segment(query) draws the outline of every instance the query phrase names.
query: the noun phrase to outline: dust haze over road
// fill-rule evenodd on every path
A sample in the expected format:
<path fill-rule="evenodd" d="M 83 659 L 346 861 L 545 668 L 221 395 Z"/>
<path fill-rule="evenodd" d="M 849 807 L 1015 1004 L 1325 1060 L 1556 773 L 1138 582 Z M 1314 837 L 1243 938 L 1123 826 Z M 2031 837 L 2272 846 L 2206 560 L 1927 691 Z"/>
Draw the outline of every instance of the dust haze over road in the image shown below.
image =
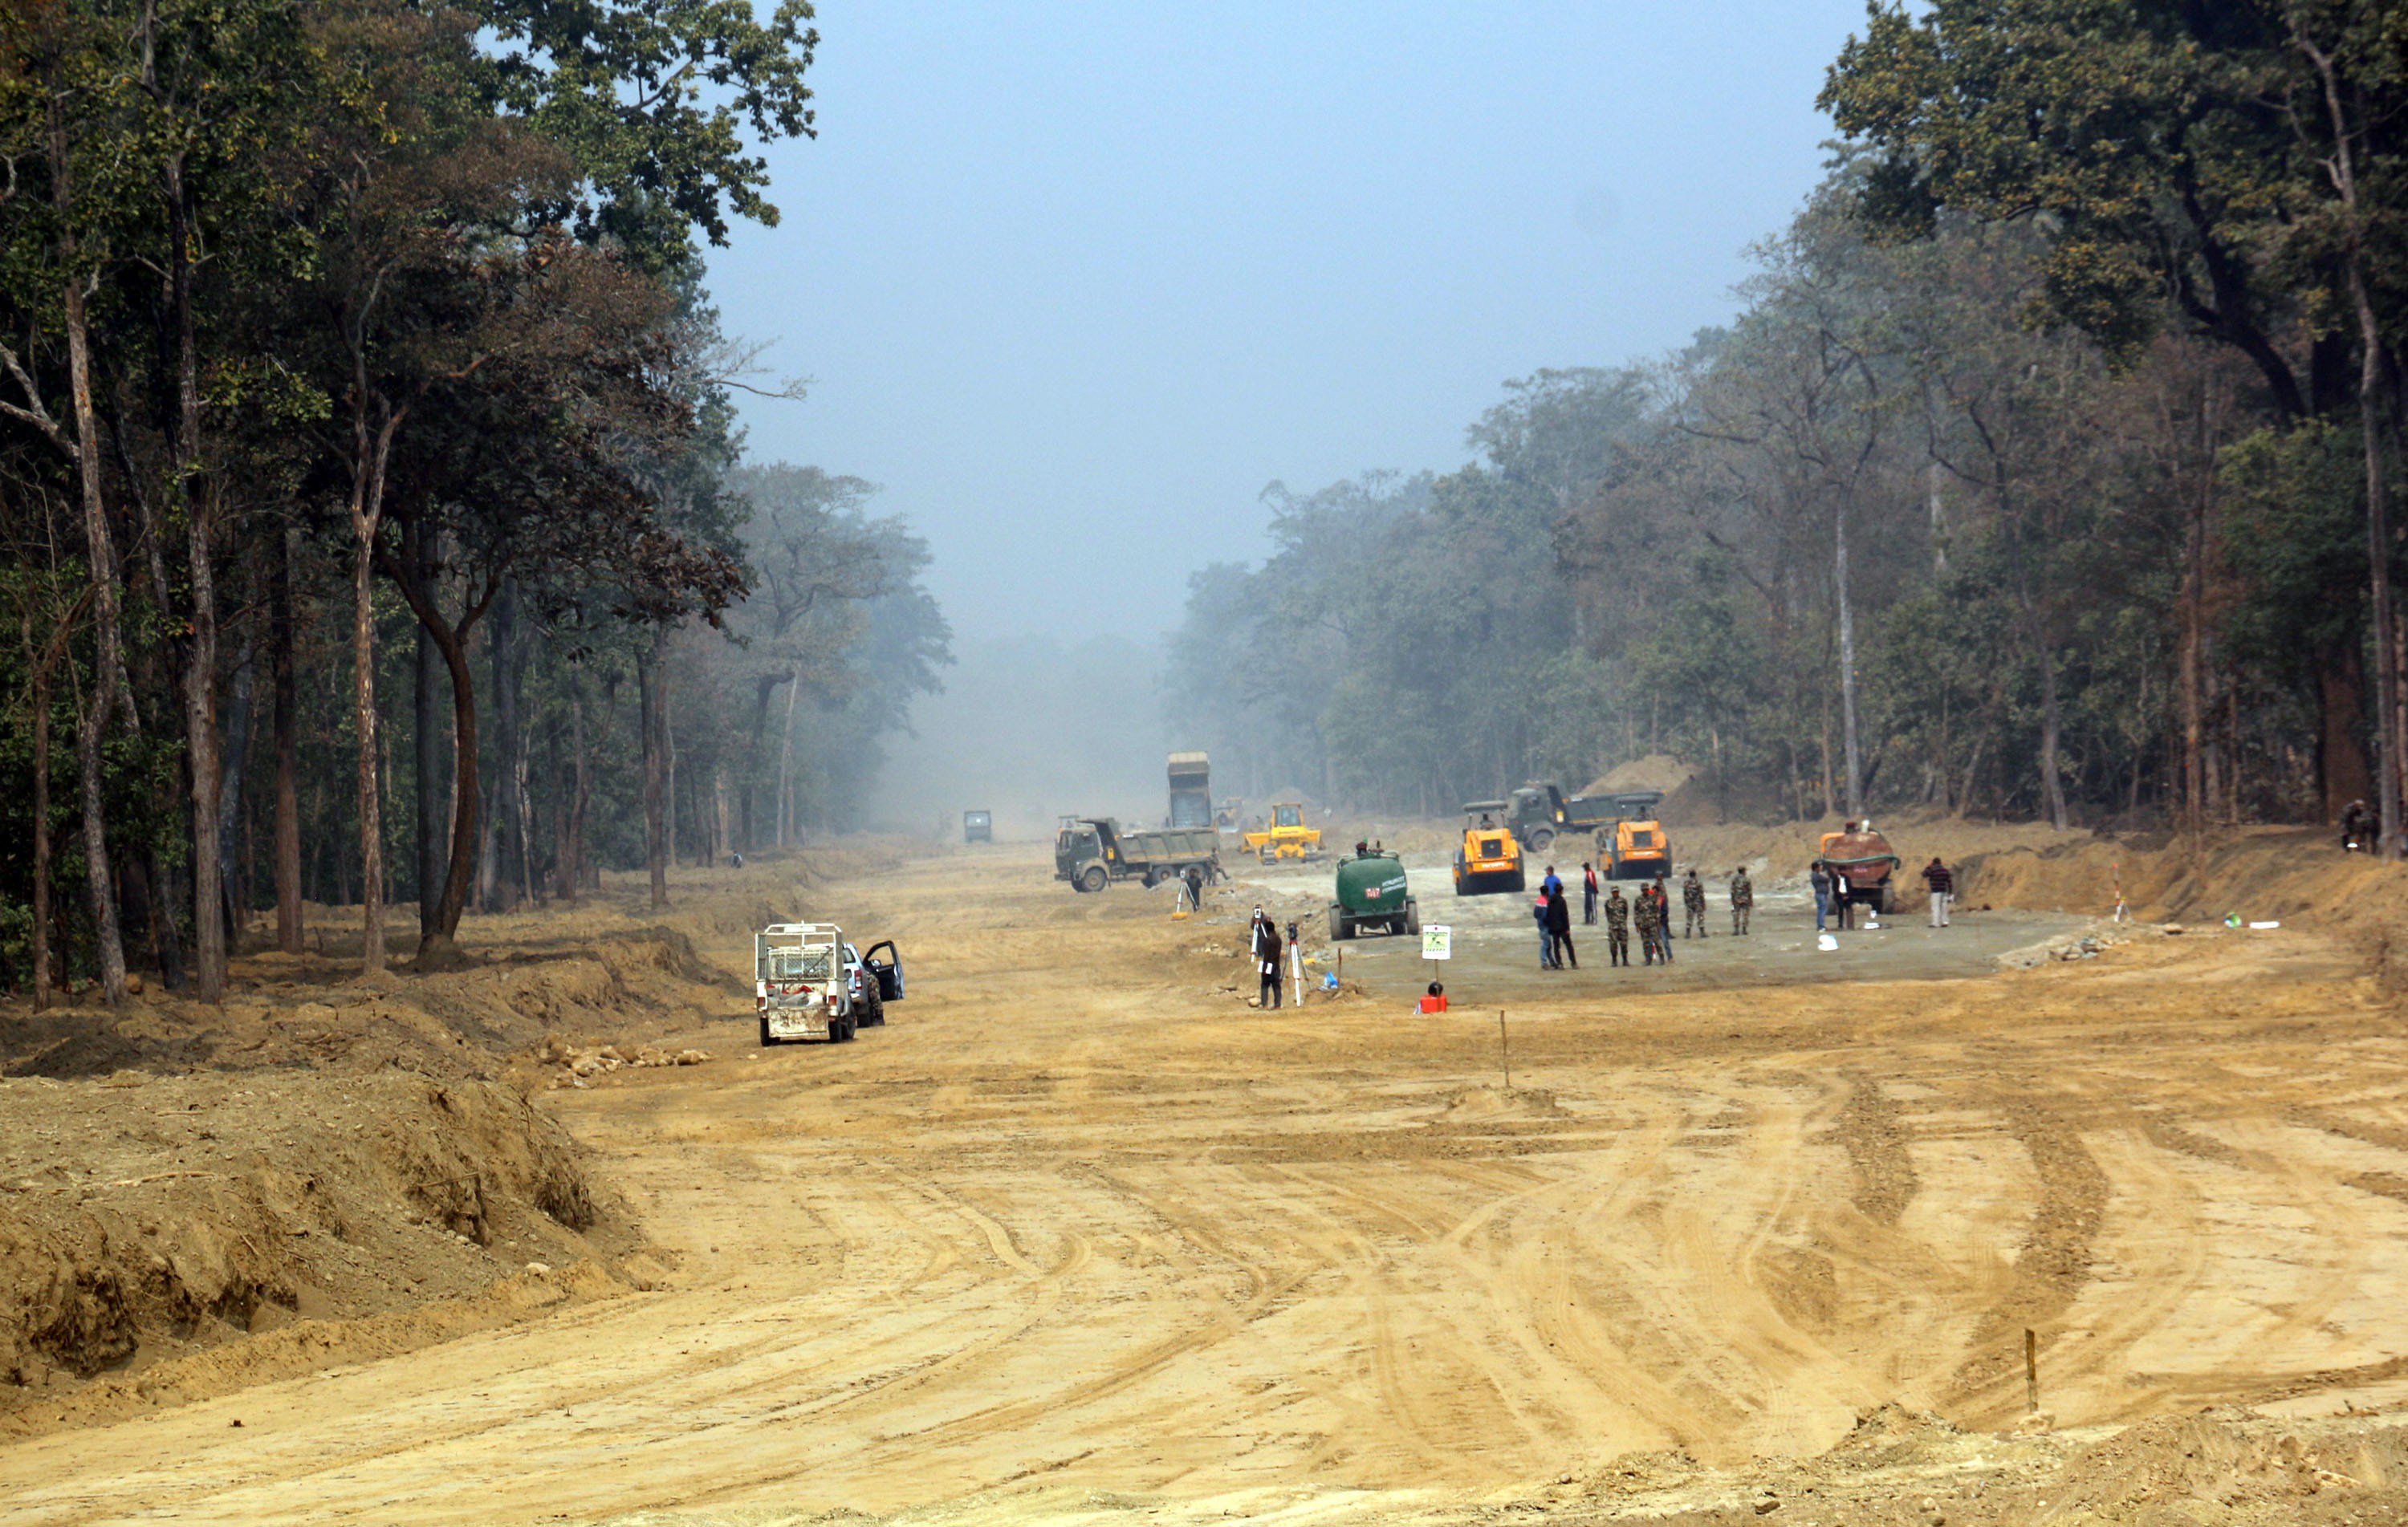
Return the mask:
<path fill-rule="evenodd" d="M 914 698 L 910 714 L 911 735 L 893 740 L 867 811 L 872 824 L 896 831 L 957 839 L 963 810 L 989 809 L 998 838 L 1049 838 L 1063 814 L 1108 814 L 1148 822 L 1161 816 L 1166 752 L 1158 686 L 1159 652 L 1154 644 L 1112 635 L 1068 641 L 1045 635 L 964 640 L 939 693 Z"/>

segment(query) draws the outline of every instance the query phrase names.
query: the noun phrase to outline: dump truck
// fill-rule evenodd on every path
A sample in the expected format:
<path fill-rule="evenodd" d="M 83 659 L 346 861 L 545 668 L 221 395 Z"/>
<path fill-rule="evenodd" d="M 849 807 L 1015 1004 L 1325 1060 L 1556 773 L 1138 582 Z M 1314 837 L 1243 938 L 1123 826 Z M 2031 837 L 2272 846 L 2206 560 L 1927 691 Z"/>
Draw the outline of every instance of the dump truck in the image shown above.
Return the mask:
<path fill-rule="evenodd" d="M 1200 751 L 1170 753 L 1168 760 L 1168 798 L 1169 811 L 1166 825 L 1173 829 L 1208 828 L 1215 824 L 1210 787 L 1209 755 Z"/>
<path fill-rule="evenodd" d="M 1384 851 L 1365 849 L 1337 864 L 1334 897 L 1327 913 L 1328 931 L 1332 939 L 1353 939 L 1364 931 L 1417 935 L 1421 930 L 1416 903 L 1411 894 L 1406 873 L 1398 855 Z"/>
<path fill-rule="evenodd" d="M 1149 888 L 1183 875 L 1191 865 L 1201 869 L 1209 881 L 1226 878 L 1219 862 L 1219 836 L 1209 824 L 1196 829 L 1125 830 L 1112 818 L 1064 817 L 1059 823 L 1054 854 L 1057 879 L 1068 880 L 1080 892 L 1100 892 L 1116 879 L 1140 878 Z"/>
<path fill-rule="evenodd" d="M 1855 905 L 1870 906 L 1879 914 L 1891 914 L 1896 908 L 1895 878 L 1903 862 L 1880 833 L 1867 824 L 1846 831 L 1820 835 L 1818 854 L 1834 877 L 1834 894 Z"/>
<path fill-rule="evenodd" d="M 1555 782 L 1532 781 L 1511 792 L 1507 820 L 1528 852 L 1544 853 L 1560 835 L 1595 833 L 1623 820 L 1650 818 L 1662 799 L 1662 792 L 1645 791 L 1600 793 L 1594 795 L 1566 795 Z"/>
<path fill-rule="evenodd" d="M 900 956 L 891 939 L 873 945 L 865 956 L 845 939 L 839 925 L 816 922 L 771 923 L 755 934 L 756 1006 L 760 1043 L 764 1048 L 793 1040 L 852 1041 L 859 1027 L 883 1025 L 885 1005 L 904 999 L 904 977 Z"/>
<path fill-rule="evenodd" d="M 985 810 L 967 810 L 962 819 L 965 844 L 993 843 L 992 813 Z"/>
<path fill-rule="evenodd" d="M 1507 821 L 1510 804 L 1504 801 L 1470 802 L 1463 807 L 1466 822 L 1461 842 L 1454 853 L 1453 869 L 1455 893 L 1460 896 L 1524 891 L 1526 879 L 1522 848 Z"/>
<path fill-rule="evenodd" d="M 1323 858 L 1323 831 L 1307 824 L 1302 802 L 1283 802 L 1272 805 L 1268 827 L 1243 835 L 1244 845 L 1266 864 L 1283 858 L 1310 862 Z"/>

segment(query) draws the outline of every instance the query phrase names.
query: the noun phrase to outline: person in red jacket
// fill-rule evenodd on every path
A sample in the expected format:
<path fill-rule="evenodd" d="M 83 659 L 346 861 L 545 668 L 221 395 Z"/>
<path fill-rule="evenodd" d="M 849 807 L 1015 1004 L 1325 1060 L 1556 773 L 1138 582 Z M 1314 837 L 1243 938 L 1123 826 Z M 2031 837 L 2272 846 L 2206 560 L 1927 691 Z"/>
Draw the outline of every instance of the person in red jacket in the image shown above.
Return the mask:
<path fill-rule="evenodd" d="M 1441 1013 L 1449 1011 L 1449 1003 L 1442 985 L 1436 981 L 1432 981 L 1418 1004 L 1418 1012 L 1424 1015 Z"/>

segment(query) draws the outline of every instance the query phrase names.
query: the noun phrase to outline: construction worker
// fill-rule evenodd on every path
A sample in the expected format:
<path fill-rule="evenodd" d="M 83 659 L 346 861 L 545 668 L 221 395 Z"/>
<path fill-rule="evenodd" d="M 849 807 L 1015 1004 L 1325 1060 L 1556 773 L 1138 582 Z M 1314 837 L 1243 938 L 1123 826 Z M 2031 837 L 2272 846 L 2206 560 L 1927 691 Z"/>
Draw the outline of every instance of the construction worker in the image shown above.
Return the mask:
<path fill-rule="evenodd" d="M 1599 884 L 1598 874 L 1591 863 L 1584 862 L 1582 868 L 1584 879 L 1584 925 L 1593 925 L 1597 924 Z"/>
<path fill-rule="evenodd" d="M 1636 895 L 1631 914 L 1637 928 L 1641 949 L 1643 964 L 1652 965 L 1656 963 L 1662 921 L 1653 886 L 1641 889 Z"/>
<path fill-rule="evenodd" d="M 1562 890 L 1562 881 L 1556 871 L 1555 866 L 1548 864 L 1541 884 L 1541 892 L 1551 897 L 1559 894 Z"/>
<path fill-rule="evenodd" d="M 1949 906 L 1953 896 L 1953 872 L 1936 855 L 1922 873 L 1929 892 L 1929 926 L 1936 929 L 1949 927 Z"/>
<path fill-rule="evenodd" d="M 1535 900 L 1532 910 L 1540 941 L 1540 966 L 1542 970 L 1556 968 L 1555 954 L 1555 942 L 1549 920 L 1549 898 L 1541 892 Z"/>
<path fill-rule="evenodd" d="M 1631 913 L 1630 905 L 1623 897 L 1619 884 L 1609 886 L 1609 893 L 1603 905 L 1611 965 L 1625 966 L 1628 964 L 1629 931 Z"/>
<path fill-rule="evenodd" d="M 1705 889 L 1693 866 L 1687 873 L 1683 884 L 1684 914 L 1684 937 L 1698 937 L 1711 936 L 1707 928 L 1707 898 Z"/>
<path fill-rule="evenodd" d="M 1443 1014 L 1449 1010 L 1449 1004 L 1442 983 L 1433 981 L 1428 984 L 1426 992 L 1417 1005 L 1417 1011 L 1423 1015 Z"/>
<path fill-rule="evenodd" d="M 2347 852 L 2366 851 L 2370 813 L 2366 803 L 2360 798 L 2347 804 L 2341 813 L 2340 821 L 2343 851 Z"/>
<path fill-rule="evenodd" d="M 1815 928 L 1818 933 L 1826 931 L 1833 884 L 1833 878 L 1825 861 L 1818 859 L 1810 864 L 1810 881 L 1815 904 Z"/>
<path fill-rule="evenodd" d="M 1734 936 L 1748 935 L 1754 898 L 1752 882 L 1743 864 L 1735 869 L 1729 881 L 1728 890 Z"/>
<path fill-rule="evenodd" d="M 1200 913 L 1202 909 L 1201 897 L 1204 882 L 1204 873 L 1201 865 L 1190 864 L 1184 872 L 1183 880 L 1191 910 Z"/>
<path fill-rule="evenodd" d="M 1573 944 L 1569 903 L 1558 881 L 1555 889 L 1546 896 L 1547 926 L 1557 968 L 1578 968 L 1577 956 Z"/>
<path fill-rule="evenodd" d="M 1266 919 L 1259 926 L 1256 943 L 1258 967 L 1261 978 L 1261 990 L 1258 1006 L 1268 1011 L 1281 1007 L 1283 940 L 1275 922 Z"/>

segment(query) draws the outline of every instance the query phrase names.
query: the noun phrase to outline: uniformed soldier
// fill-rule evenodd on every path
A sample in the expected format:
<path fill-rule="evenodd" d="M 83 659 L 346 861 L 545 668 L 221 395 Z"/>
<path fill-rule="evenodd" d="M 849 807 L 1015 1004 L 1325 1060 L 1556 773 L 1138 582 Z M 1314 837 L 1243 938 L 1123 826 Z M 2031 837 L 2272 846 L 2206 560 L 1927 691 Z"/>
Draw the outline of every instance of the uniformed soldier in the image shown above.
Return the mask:
<path fill-rule="evenodd" d="M 1662 915 L 1656 896 L 1651 891 L 1642 889 L 1636 900 L 1632 913 L 1640 938 L 1642 951 L 1642 963 L 1655 964 L 1662 926 Z"/>
<path fill-rule="evenodd" d="M 1709 936 L 1707 926 L 1707 899 L 1705 888 L 1693 866 L 1687 873 L 1682 887 L 1684 910 L 1684 937 Z"/>
<path fill-rule="evenodd" d="M 1741 866 L 1734 870 L 1728 888 L 1734 935 L 1747 935 L 1754 899 L 1752 882 L 1744 867 Z"/>
<path fill-rule="evenodd" d="M 1610 965 L 1625 966 L 1628 964 L 1629 932 L 1631 912 L 1630 904 L 1623 898 L 1620 885 L 1610 885 L 1602 908 L 1609 944 Z"/>

